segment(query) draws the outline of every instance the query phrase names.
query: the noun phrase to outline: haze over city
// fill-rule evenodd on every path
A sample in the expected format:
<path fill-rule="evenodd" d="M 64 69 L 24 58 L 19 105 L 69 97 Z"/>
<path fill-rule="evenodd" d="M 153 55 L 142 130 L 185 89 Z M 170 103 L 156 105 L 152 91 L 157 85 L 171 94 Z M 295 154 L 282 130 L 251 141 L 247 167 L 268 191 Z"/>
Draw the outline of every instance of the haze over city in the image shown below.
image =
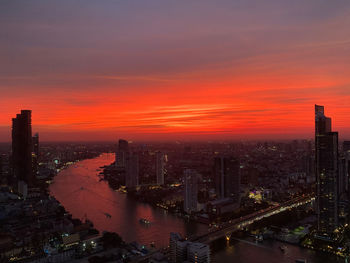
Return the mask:
<path fill-rule="evenodd" d="M 333 117 L 333 128 L 338 131 L 341 139 L 349 139 L 350 91 L 350 5 L 349 1 L 218 1 L 163 1 L 159 0 L 139 1 L 0 1 L 0 141 L 10 141 L 10 122 L 14 114 L 22 109 L 32 109 L 33 129 L 40 132 L 42 141 L 114 140 L 122 136 L 132 140 L 195 139 L 199 140 L 216 139 L 309 139 L 313 137 L 314 103 L 325 105 L 328 115 Z"/>

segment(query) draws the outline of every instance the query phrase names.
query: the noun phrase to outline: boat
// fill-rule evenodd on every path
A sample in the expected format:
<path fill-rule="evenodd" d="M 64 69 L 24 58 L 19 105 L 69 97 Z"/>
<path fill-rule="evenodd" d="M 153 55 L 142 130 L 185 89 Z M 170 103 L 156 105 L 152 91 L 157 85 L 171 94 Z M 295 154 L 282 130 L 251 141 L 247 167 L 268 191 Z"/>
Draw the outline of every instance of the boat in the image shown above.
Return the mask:
<path fill-rule="evenodd" d="M 112 216 L 108 213 L 104 213 L 107 218 L 111 218 Z"/>
<path fill-rule="evenodd" d="M 150 221 L 144 218 L 142 218 L 138 221 L 143 224 L 147 224 L 147 225 L 151 223 Z"/>

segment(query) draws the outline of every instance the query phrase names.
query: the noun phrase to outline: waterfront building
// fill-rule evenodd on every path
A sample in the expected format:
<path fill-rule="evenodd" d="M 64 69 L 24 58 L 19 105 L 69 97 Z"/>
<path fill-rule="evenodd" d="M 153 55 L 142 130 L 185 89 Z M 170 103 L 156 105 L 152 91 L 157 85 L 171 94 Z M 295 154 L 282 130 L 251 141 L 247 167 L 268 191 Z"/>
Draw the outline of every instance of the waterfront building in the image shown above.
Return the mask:
<path fill-rule="evenodd" d="M 33 151 L 32 141 L 31 110 L 22 110 L 20 114 L 17 114 L 16 118 L 12 118 L 12 159 L 13 185 L 17 185 L 17 189 L 21 190 L 25 189 L 24 184 L 29 186 L 33 186 L 35 182 L 35 178 L 33 173 L 32 162 L 32 149 Z"/>
<path fill-rule="evenodd" d="M 210 248 L 208 245 L 201 243 L 197 243 L 186 240 L 178 233 L 170 233 L 170 239 L 169 243 L 170 249 L 170 262 L 174 263 L 181 262 L 206 263 L 210 261 Z"/>
<path fill-rule="evenodd" d="M 198 173 L 194 170 L 190 169 L 186 169 L 184 172 L 184 211 L 187 213 L 195 212 L 197 211 L 198 197 Z"/>
<path fill-rule="evenodd" d="M 214 172 L 216 188 L 217 197 L 220 199 L 231 198 L 238 202 L 240 201 L 240 185 L 241 181 L 240 174 L 240 166 L 239 162 L 236 158 L 230 157 L 216 157 L 214 161 Z"/>
<path fill-rule="evenodd" d="M 115 163 L 116 167 L 118 168 L 125 169 L 126 167 L 126 161 L 129 150 L 129 148 L 128 141 L 121 139 L 120 139 L 118 143 L 118 147 L 116 152 Z"/>
<path fill-rule="evenodd" d="M 338 180 L 338 132 L 332 132 L 331 125 L 331 119 L 324 115 L 324 106 L 315 105 L 315 150 L 317 190 L 317 206 L 318 228 L 319 235 L 322 235 L 323 237 L 330 238 L 332 234 L 338 225 L 338 193 L 339 189 Z"/>
<path fill-rule="evenodd" d="M 128 153 L 126 156 L 126 171 L 125 175 L 126 177 L 125 179 L 126 187 L 131 188 L 133 188 L 139 185 L 139 159 L 137 154 L 135 153 Z"/>
<path fill-rule="evenodd" d="M 210 249 L 209 245 L 201 243 L 199 243 L 189 242 L 188 246 L 187 247 L 187 261 L 195 263 L 209 263 L 210 261 Z"/>
<path fill-rule="evenodd" d="M 165 174 L 164 165 L 164 157 L 165 159 L 164 153 L 160 152 L 157 152 L 156 155 L 156 171 L 157 185 L 164 185 L 164 172 Z"/>

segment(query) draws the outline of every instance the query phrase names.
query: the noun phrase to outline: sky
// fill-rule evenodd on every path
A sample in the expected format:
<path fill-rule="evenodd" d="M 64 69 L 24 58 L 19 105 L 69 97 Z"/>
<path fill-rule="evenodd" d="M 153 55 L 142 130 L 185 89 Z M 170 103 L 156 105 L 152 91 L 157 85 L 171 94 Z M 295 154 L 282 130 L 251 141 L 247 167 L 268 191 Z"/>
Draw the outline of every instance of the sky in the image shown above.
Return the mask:
<path fill-rule="evenodd" d="M 161 0 L 136 1 L 132 0 L 75 0 L 30 1 L 0 0 L 0 141 L 9 141 L 11 137 L 11 120 L 22 109 L 32 109 L 33 132 L 39 132 L 41 140 L 48 141 L 92 140 L 115 140 L 122 137 L 133 140 L 144 140 L 187 139 L 191 140 L 252 139 L 311 139 L 314 134 L 314 104 L 324 105 L 326 115 L 332 118 L 333 130 L 338 131 L 341 139 L 350 139 L 350 0 L 295 0 L 291 1 L 271 0 L 179 0 L 175 1 Z"/>

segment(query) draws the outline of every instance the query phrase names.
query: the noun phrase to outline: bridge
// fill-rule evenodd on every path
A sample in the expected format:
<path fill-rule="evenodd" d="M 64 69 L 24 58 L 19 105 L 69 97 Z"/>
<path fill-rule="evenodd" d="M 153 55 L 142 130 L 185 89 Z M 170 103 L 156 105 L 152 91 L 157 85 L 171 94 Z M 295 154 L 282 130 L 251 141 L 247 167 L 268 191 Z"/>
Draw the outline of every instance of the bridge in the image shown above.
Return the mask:
<path fill-rule="evenodd" d="M 231 220 L 229 222 L 221 224 L 217 229 L 210 230 L 206 233 L 200 235 L 189 237 L 188 240 L 194 242 L 199 242 L 209 244 L 214 241 L 221 238 L 225 238 L 228 240 L 230 240 L 232 233 L 241 229 L 255 222 L 260 220 L 296 207 L 305 205 L 314 201 L 315 197 L 311 195 L 307 196 L 304 196 L 293 199 L 282 204 L 274 204 L 273 206 L 239 218 Z M 169 248 L 164 248 L 159 250 L 154 251 L 144 256 L 141 256 L 133 260 L 132 262 L 147 262 L 152 256 L 158 252 L 160 252 L 169 257 Z"/>
<path fill-rule="evenodd" d="M 230 239 L 232 233 L 236 231 L 240 230 L 249 225 L 264 218 L 266 218 L 276 214 L 278 214 L 287 210 L 310 203 L 315 200 L 315 196 L 307 196 L 305 197 L 299 197 L 286 202 L 282 204 L 276 204 L 271 207 L 256 212 L 230 221 L 226 223 L 221 224 L 217 229 L 211 230 L 207 233 L 201 235 L 190 237 L 189 240 L 193 242 L 198 242 L 210 244 L 211 242 L 224 237 L 228 240 Z"/>

